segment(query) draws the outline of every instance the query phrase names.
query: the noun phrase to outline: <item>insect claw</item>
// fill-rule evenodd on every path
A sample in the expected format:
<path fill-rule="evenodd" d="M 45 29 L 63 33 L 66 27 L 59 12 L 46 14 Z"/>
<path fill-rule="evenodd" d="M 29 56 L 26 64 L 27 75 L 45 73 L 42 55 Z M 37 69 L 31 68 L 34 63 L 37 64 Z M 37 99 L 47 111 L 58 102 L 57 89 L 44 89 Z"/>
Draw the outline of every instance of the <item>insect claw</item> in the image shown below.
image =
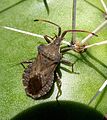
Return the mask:
<path fill-rule="evenodd" d="M 62 91 L 58 91 L 56 98 L 56 101 L 58 101 L 58 98 L 62 95 Z"/>

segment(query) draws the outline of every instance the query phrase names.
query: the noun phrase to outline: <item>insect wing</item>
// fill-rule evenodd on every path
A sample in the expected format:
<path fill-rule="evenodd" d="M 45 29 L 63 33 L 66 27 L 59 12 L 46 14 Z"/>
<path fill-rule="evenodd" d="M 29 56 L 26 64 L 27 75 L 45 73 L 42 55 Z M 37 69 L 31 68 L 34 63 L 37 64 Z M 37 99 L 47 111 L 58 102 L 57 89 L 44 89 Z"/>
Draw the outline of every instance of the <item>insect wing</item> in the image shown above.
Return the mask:
<path fill-rule="evenodd" d="M 54 78 L 54 72 L 56 68 L 57 64 L 54 63 L 54 61 L 50 61 L 49 59 L 45 57 L 41 54 L 39 54 L 35 62 L 29 65 L 27 69 L 24 71 L 23 78 L 23 84 L 25 87 L 26 94 L 31 97 L 35 99 L 37 99 L 43 96 L 49 92 L 53 84 Z"/>

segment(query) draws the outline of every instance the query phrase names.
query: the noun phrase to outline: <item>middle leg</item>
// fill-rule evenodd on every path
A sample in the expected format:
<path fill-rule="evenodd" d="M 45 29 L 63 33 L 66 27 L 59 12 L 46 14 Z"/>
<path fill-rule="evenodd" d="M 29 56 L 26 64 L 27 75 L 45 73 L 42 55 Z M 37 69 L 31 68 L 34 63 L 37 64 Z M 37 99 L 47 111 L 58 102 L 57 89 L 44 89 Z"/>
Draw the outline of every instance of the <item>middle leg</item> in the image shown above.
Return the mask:
<path fill-rule="evenodd" d="M 74 65 L 78 60 L 78 59 L 74 62 L 73 63 L 67 60 L 63 59 L 60 61 L 63 65 L 64 64 L 71 67 L 71 73 L 79 74 L 79 72 L 75 72 L 74 69 Z"/>

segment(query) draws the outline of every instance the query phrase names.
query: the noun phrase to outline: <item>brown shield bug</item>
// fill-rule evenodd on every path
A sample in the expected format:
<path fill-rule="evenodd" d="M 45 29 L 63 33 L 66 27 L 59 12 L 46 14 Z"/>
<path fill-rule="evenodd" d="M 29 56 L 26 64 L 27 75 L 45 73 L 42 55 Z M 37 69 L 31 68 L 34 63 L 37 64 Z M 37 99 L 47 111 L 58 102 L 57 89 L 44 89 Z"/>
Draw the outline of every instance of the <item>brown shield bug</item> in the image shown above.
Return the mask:
<path fill-rule="evenodd" d="M 46 35 L 45 34 L 44 39 L 49 43 L 47 44 L 39 45 L 38 48 L 38 53 L 37 57 L 34 61 L 30 62 L 31 61 L 25 62 L 21 62 L 21 63 L 24 67 L 24 63 L 29 63 L 28 67 L 26 68 L 25 69 L 23 75 L 23 84 L 25 88 L 26 94 L 34 99 L 37 99 L 42 97 L 46 95 L 51 89 L 55 79 L 56 79 L 58 84 L 59 88 L 56 98 L 57 100 L 61 93 L 61 84 L 60 77 L 59 73 L 57 69 L 61 62 L 65 64 L 73 67 L 73 63 L 72 63 L 68 61 L 63 59 L 63 54 L 67 51 L 72 49 L 72 48 L 68 46 L 68 48 L 64 49 L 65 48 L 61 49 L 60 46 L 63 39 L 66 34 L 66 33 L 71 32 L 84 32 L 91 33 L 87 31 L 81 30 L 67 30 L 61 33 L 61 27 L 58 25 L 52 22 L 45 20 L 33 20 L 36 21 L 40 21 L 47 22 L 54 25 L 58 27 L 58 34 L 53 37 L 53 38 Z M 95 35 L 96 34 L 92 33 L 91 34 Z"/>

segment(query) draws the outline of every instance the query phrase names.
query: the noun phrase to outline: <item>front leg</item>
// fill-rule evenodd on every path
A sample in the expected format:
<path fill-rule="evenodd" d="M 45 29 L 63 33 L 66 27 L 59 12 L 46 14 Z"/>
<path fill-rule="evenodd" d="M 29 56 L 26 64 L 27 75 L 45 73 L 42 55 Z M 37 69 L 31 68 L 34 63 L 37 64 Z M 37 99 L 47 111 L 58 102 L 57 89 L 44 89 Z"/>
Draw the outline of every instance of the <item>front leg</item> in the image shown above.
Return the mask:
<path fill-rule="evenodd" d="M 35 59 L 35 57 L 28 60 L 24 61 L 23 61 L 17 64 L 21 64 L 24 69 L 25 69 L 25 68 L 24 64 L 28 64 L 32 63 Z"/>
<path fill-rule="evenodd" d="M 66 48 L 62 48 L 60 52 L 63 54 L 67 54 L 65 53 L 71 50 L 73 50 L 72 47 L 70 47 L 66 46 Z"/>
<path fill-rule="evenodd" d="M 47 35 L 45 35 L 44 38 L 45 39 L 47 43 L 51 43 L 53 38 Z"/>
<path fill-rule="evenodd" d="M 56 33 L 54 37 L 51 37 L 47 35 L 44 36 L 44 40 L 45 39 L 47 43 L 51 43 L 56 37 L 57 39 L 57 37 Z"/>

